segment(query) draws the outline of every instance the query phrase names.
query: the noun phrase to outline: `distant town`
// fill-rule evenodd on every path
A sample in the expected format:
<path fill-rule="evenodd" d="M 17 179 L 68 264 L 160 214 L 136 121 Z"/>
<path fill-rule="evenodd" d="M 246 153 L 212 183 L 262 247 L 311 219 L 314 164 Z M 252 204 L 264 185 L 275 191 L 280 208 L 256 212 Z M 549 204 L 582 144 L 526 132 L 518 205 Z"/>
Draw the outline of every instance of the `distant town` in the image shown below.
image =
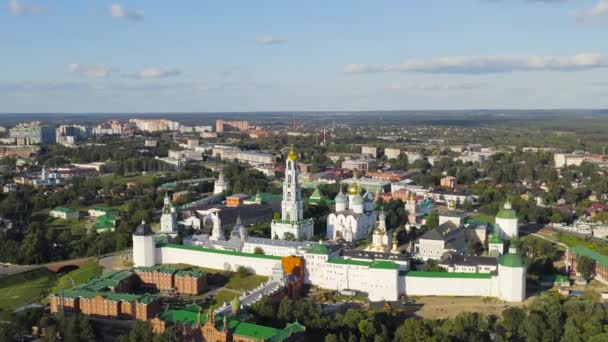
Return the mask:
<path fill-rule="evenodd" d="M 462 316 L 471 306 L 489 315 L 543 301 L 549 292 L 568 298 L 587 297 L 599 302 L 608 297 L 608 158 L 603 152 L 549 144 L 551 132 L 539 144 L 536 137 L 512 139 L 510 131 L 497 128 L 422 124 L 370 124 L 369 129 L 335 119 L 321 123 L 315 118 L 293 114 L 271 122 L 263 118 L 206 121 L 200 126 L 162 118 L 134 118 L 109 120 L 93 124 L 50 124 L 40 121 L 19 123 L 3 129 L 0 148 L 2 178 L 0 260 L 4 263 L 0 273 L 1 313 L 26 313 L 81 321 L 84 330 L 93 329 L 111 341 L 122 336 L 172 336 L 201 341 L 277 341 L 317 339 L 343 329 L 321 320 L 321 316 L 355 315 L 364 321 L 362 309 L 389 313 L 395 319 L 415 314 L 430 319 Z M 30 336 L 46 336 L 57 327 L 51 324 L 45 327 L 34 326 Z M 374 321 L 373 327 L 389 329 L 391 322 Z M 492 135 L 503 140 L 482 140 Z M 449 298 L 449 305 L 435 298 Z"/>

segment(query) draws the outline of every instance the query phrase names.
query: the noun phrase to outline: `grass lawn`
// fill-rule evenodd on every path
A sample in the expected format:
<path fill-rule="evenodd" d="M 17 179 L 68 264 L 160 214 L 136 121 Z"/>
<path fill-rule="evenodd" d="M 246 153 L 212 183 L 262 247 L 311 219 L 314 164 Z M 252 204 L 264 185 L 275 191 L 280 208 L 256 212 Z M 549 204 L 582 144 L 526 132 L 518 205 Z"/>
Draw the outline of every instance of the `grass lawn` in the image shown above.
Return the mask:
<path fill-rule="evenodd" d="M 68 229 L 72 231 L 77 231 L 85 229 L 85 221 L 84 219 L 76 220 L 66 220 L 57 218 L 53 218 L 48 224 L 51 229 Z"/>
<path fill-rule="evenodd" d="M 495 218 L 491 216 L 482 214 L 476 214 L 471 217 L 471 218 L 475 220 L 480 222 L 491 223 L 495 223 Z"/>
<path fill-rule="evenodd" d="M 559 234 L 554 234 L 555 239 L 561 242 L 570 247 L 579 246 L 579 245 L 596 251 L 602 254 L 608 254 L 608 244 L 600 242 L 594 241 L 589 241 L 570 235 L 561 234 L 557 233 Z"/>
<path fill-rule="evenodd" d="M 84 264 L 79 268 L 64 275 L 60 276 L 55 286 L 51 289 L 51 293 L 56 293 L 63 289 L 68 289 L 72 287 L 72 278 L 76 285 L 82 284 L 90 279 L 90 278 L 98 276 L 102 274 L 103 268 L 99 264 L 97 260 L 93 260 Z"/>
<path fill-rule="evenodd" d="M 0 309 L 5 310 L 14 310 L 18 308 L 38 301 L 45 297 L 55 282 L 55 275 L 46 269 L 40 269 L 10 276 L 0 279 Z"/>
<path fill-rule="evenodd" d="M 237 293 L 225 290 L 220 290 L 214 297 L 211 303 L 211 307 L 214 309 L 222 306 L 225 302 L 229 302 L 236 297 L 240 295 Z"/>
<path fill-rule="evenodd" d="M 154 183 L 154 179 L 158 177 L 154 174 L 149 175 L 129 176 L 126 177 L 114 175 L 109 175 L 100 177 L 101 182 L 104 187 L 112 183 L 115 184 L 125 184 L 130 181 L 137 181 L 142 183 L 146 187 L 152 186 Z"/>
<path fill-rule="evenodd" d="M 268 279 L 268 278 L 264 276 L 254 275 L 248 275 L 244 277 L 239 276 L 237 273 L 233 273 L 230 278 L 228 282 L 225 286 L 227 288 L 236 290 L 249 291 L 254 289 L 262 283 Z"/>

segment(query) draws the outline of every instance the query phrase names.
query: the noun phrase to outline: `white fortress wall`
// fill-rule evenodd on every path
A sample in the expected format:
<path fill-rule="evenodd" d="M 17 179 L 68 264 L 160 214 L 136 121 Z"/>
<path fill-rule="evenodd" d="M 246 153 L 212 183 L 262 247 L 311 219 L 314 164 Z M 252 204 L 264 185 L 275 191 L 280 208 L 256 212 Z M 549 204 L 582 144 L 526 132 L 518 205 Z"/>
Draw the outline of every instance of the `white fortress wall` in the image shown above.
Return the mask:
<path fill-rule="evenodd" d="M 431 276 L 423 276 L 420 272 L 413 275 L 407 275 L 404 277 L 399 277 L 404 283 L 402 288 L 407 296 L 471 296 L 494 297 L 498 297 L 497 282 L 497 277 L 483 274 L 457 274 L 445 272 L 445 278 L 434 274 Z"/>
<path fill-rule="evenodd" d="M 236 271 L 240 265 L 245 267 L 257 275 L 270 276 L 273 268 L 276 264 L 281 262 L 280 257 L 275 257 L 234 252 L 226 252 L 214 250 L 213 251 L 190 246 L 180 248 L 165 245 L 156 249 L 156 260 L 157 264 L 176 264 L 180 263 L 215 269 Z"/>

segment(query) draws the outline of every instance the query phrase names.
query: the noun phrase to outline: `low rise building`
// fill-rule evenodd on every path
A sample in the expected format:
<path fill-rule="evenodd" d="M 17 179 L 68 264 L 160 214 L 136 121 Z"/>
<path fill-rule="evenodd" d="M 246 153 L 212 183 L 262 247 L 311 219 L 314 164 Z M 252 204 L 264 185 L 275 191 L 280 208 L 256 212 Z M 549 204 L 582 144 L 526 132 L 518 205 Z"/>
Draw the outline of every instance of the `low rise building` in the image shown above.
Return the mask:
<path fill-rule="evenodd" d="M 78 219 L 79 217 L 79 212 L 76 210 L 70 208 L 64 207 L 56 207 L 49 212 L 50 217 L 58 218 L 66 220 Z"/>

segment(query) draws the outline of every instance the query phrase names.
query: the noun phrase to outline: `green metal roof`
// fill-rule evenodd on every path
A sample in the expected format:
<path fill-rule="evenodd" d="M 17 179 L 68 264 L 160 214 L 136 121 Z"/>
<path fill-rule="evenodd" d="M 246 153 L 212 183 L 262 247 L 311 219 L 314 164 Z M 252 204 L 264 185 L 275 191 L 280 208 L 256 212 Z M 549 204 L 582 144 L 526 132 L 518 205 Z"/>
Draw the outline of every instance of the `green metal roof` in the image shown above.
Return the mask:
<path fill-rule="evenodd" d="M 312 247 L 307 250 L 308 253 L 317 254 L 329 255 L 329 248 L 324 244 L 319 244 Z"/>
<path fill-rule="evenodd" d="M 509 253 L 500 257 L 498 261 L 500 265 L 508 267 L 525 267 L 525 264 L 521 256 L 517 254 L 513 253 Z"/>
<path fill-rule="evenodd" d="M 191 250 L 195 251 L 211 253 L 228 255 L 248 257 L 255 258 L 264 259 L 281 260 L 281 257 L 268 255 L 248 253 L 230 251 L 214 249 L 210 249 L 201 247 L 187 245 L 169 244 L 171 243 L 163 244 L 162 243 L 158 246 L 166 248 L 173 248 Z"/>
<path fill-rule="evenodd" d="M 178 270 L 178 269 L 168 266 L 164 265 L 154 265 L 156 266 L 147 267 L 143 267 L 143 266 L 135 268 L 134 271 L 138 272 L 156 272 L 169 274 L 173 274 L 179 271 Z"/>
<path fill-rule="evenodd" d="M 107 214 L 103 214 L 105 215 L 98 216 L 97 219 L 98 223 L 99 221 L 103 221 L 114 222 L 118 220 L 118 217 L 114 216 L 116 215 Z"/>
<path fill-rule="evenodd" d="M 99 221 L 95 223 L 95 228 L 99 230 L 112 229 L 114 229 L 116 226 L 115 222 L 109 221 Z"/>
<path fill-rule="evenodd" d="M 516 219 L 517 217 L 517 216 L 514 210 L 510 209 L 500 209 L 496 216 L 497 218 L 506 219 Z"/>
<path fill-rule="evenodd" d="M 278 335 L 278 329 L 274 328 L 241 321 L 232 319 L 228 322 L 229 329 L 233 331 L 233 335 L 243 336 L 257 339 L 261 339 L 268 340 Z"/>
<path fill-rule="evenodd" d="M 570 251 L 574 253 L 577 257 L 580 256 L 584 256 L 588 257 L 593 260 L 598 264 L 601 266 L 606 267 L 608 268 L 608 256 L 604 255 L 601 254 L 596 251 L 590 249 L 580 245 L 570 248 Z"/>
<path fill-rule="evenodd" d="M 489 273 L 472 273 L 450 272 L 441 272 L 419 271 L 410 271 L 405 274 L 405 276 L 416 277 L 442 278 L 452 278 L 475 279 L 489 279 L 493 276 Z"/>
<path fill-rule="evenodd" d="M 63 296 L 67 298 L 84 298 L 89 299 L 94 298 L 100 296 L 107 299 L 111 301 L 122 302 L 136 302 L 144 304 L 149 304 L 155 301 L 154 297 L 150 295 L 146 294 L 140 295 L 136 294 L 122 293 L 105 292 L 93 291 L 81 289 L 73 289 L 71 290 L 66 290 L 61 293 L 58 293 L 53 296 Z"/>
<path fill-rule="evenodd" d="M 397 264 L 391 261 L 374 261 L 370 266 L 370 268 L 385 269 L 398 269 L 399 267 Z"/>
<path fill-rule="evenodd" d="M 294 333 L 302 332 L 307 329 L 297 322 L 289 324 L 283 329 L 278 329 L 247 322 L 232 318 L 228 322 L 228 328 L 232 331 L 233 335 L 247 337 L 260 340 L 263 339 L 267 341 L 274 341 L 278 342 L 283 341 L 290 337 Z M 199 321 L 199 313 L 195 311 L 182 309 L 173 309 L 162 312 L 159 316 L 159 319 L 176 324 L 191 325 L 196 325 Z M 200 324 L 205 324 L 207 320 L 207 314 L 200 311 Z M 222 319 L 216 316 L 216 321 L 218 324 L 222 322 Z"/>
<path fill-rule="evenodd" d="M 57 207 L 53 209 L 52 210 L 52 211 L 56 211 L 60 212 L 69 213 L 78 212 L 74 209 L 65 207 Z"/>
<path fill-rule="evenodd" d="M 206 273 L 201 271 L 193 270 L 181 270 L 176 273 L 177 277 L 178 276 L 186 277 L 187 276 L 194 278 L 200 278 L 204 276 L 205 276 Z"/>
<path fill-rule="evenodd" d="M 499 235 L 495 234 L 491 234 L 489 240 L 487 241 L 491 244 L 503 244 L 503 241 Z"/>
<path fill-rule="evenodd" d="M 177 324 L 194 325 L 198 323 L 198 317 L 199 313 L 194 311 L 187 310 L 181 309 L 171 309 L 163 312 L 159 315 L 159 319 L 169 322 Z M 207 314 L 201 311 L 200 316 L 201 324 L 205 323 L 207 319 Z"/>

